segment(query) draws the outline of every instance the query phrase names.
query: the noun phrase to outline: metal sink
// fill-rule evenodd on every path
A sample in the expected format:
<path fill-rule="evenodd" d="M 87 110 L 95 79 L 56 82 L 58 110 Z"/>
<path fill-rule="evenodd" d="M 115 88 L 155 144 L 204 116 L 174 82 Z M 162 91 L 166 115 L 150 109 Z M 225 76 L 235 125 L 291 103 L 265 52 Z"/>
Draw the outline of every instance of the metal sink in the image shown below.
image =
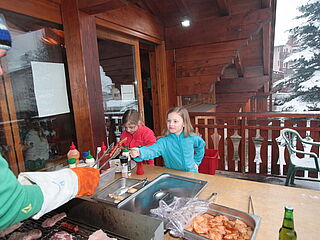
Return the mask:
<path fill-rule="evenodd" d="M 141 214 L 146 215 L 150 215 L 150 209 L 157 208 L 160 200 L 164 200 L 168 204 L 170 204 L 175 196 L 179 197 L 192 198 L 198 196 L 203 189 L 208 183 L 205 181 L 189 178 L 171 174 L 164 173 L 130 196 L 118 204 L 117 207 L 122 209 Z"/>

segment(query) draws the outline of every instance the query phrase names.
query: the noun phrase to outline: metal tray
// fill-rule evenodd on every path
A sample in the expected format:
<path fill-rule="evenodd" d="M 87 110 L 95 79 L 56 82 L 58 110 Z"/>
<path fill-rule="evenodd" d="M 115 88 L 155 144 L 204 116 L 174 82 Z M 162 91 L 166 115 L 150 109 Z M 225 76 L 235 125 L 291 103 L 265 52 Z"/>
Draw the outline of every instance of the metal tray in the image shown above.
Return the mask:
<path fill-rule="evenodd" d="M 115 199 L 109 197 L 109 194 L 112 194 L 117 190 L 122 187 L 126 187 L 131 186 L 136 183 L 140 181 L 141 181 L 141 179 L 137 179 L 127 178 L 122 177 L 117 180 L 106 187 L 102 190 L 96 193 L 92 196 L 92 198 L 98 201 L 104 202 L 110 204 L 118 206 L 117 205 L 122 202 L 120 201 L 119 203 L 114 203 Z M 125 199 L 123 200 L 122 201 L 131 196 L 133 194 L 127 193 L 122 194 L 122 195 Z M 143 184 L 142 184 L 135 187 L 137 189 L 139 189 L 143 187 Z"/>
<path fill-rule="evenodd" d="M 159 200 L 163 200 L 169 204 L 172 202 L 174 196 L 180 197 L 191 198 L 198 196 L 203 189 L 208 183 L 205 181 L 189 178 L 171 174 L 164 173 L 133 194 L 119 203 L 116 207 L 123 209 L 133 212 L 145 215 L 150 215 L 150 209 L 157 208 L 159 205 Z"/>
<path fill-rule="evenodd" d="M 212 203 L 211 203 L 207 212 L 207 213 L 212 215 L 214 216 L 219 215 L 223 215 L 227 216 L 230 220 L 233 220 L 238 219 L 243 221 L 244 222 L 253 229 L 253 232 L 251 237 L 250 240 L 254 240 L 256 237 L 257 232 L 260 225 L 261 217 L 255 215 L 230 208 L 220 205 Z M 184 239 L 193 240 L 207 240 L 210 238 L 207 238 L 198 234 L 191 232 L 187 230 L 184 230 Z"/>

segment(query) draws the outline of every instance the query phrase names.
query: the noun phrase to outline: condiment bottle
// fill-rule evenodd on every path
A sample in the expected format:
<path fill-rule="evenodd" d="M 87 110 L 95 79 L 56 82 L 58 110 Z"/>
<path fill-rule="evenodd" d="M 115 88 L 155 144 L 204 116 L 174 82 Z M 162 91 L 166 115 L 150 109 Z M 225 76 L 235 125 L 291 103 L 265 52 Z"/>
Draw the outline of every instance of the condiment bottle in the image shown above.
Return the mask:
<path fill-rule="evenodd" d="M 82 152 L 82 160 L 85 161 L 87 156 L 89 155 L 88 152 Z"/>
<path fill-rule="evenodd" d="M 283 222 L 282 226 L 279 231 L 279 240 L 295 240 L 297 239 L 297 235 L 295 230 L 294 229 L 293 210 L 293 208 L 288 206 L 285 206 L 285 210 Z"/>
<path fill-rule="evenodd" d="M 96 158 L 100 159 L 103 155 L 106 152 L 107 148 L 103 140 L 101 147 L 100 146 L 100 151 L 98 153 L 98 157 Z M 100 166 L 102 166 L 107 160 L 109 158 L 107 154 L 103 157 L 104 158 L 100 160 L 99 165 Z M 103 170 L 105 170 L 109 168 L 110 168 L 110 164 L 108 163 L 107 162 L 106 166 L 103 167 Z"/>
<path fill-rule="evenodd" d="M 128 149 L 124 149 L 122 153 L 122 156 L 126 156 L 128 160 L 128 174 L 130 177 L 131 173 L 131 158 L 130 153 Z"/>
<path fill-rule="evenodd" d="M 128 160 L 127 156 L 121 156 L 119 157 L 122 167 L 122 177 L 128 178 Z"/>
<path fill-rule="evenodd" d="M 76 166 L 76 159 L 74 158 L 69 158 L 68 161 L 69 168 L 75 168 Z"/>
<path fill-rule="evenodd" d="M 69 150 L 67 154 L 67 156 L 68 160 L 70 158 L 75 158 L 76 160 L 76 165 L 78 165 L 79 164 L 80 152 L 77 150 L 75 144 L 74 146 L 74 142 L 72 142 L 72 143 Z"/>
<path fill-rule="evenodd" d="M 143 163 L 144 162 L 137 162 L 137 167 L 136 174 L 139 175 L 143 175 L 144 174 Z M 138 146 L 138 148 L 141 148 L 141 146 Z"/>
<path fill-rule="evenodd" d="M 143 175 L 144 174 L 143 163 L 141 162 L 137 162 L 137 167 L 136 174 L 139 175 Z"/>
<path fill-rule="evenodd" d="M 94 163 L 95 163 L 95 159 L 93 157 L 90 153 L 90 151 L 88 151 L 88 154 L 90 155 L 87 156 L 85 161 L 87 166 L 89 167 L 93 167 Z"/>

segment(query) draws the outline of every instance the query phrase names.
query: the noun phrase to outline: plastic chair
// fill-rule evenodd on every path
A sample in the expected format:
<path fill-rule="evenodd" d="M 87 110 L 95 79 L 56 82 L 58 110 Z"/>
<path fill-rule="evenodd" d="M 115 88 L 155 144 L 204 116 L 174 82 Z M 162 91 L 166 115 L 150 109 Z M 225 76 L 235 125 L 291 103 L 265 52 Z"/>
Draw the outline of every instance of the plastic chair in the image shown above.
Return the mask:
<path fill-rule="evenodd" d="M 286 146 L 288 150 L 290 158 L 290 161 L 286 180 L 285 185 L 288 186 L 290 180 L 290 184 L 294 184 L 295 174 L 297 170 L 304 170 L 320 172 L 319 165 L 319 156 L 315 153 L 311 151 L 311 147 L 314 146 L 320 147 L 320 142 L 314 142 L 303 139 L 297 131 L 292 129 L 285 128 L 281 132 L 281 136 L 284 138 Z M 300 150 L 296 149 L 298 142 L 301 142 L 304 148 L 304 150 Z M 303 154 L 302 159 L 295 154 Z M 310 152 L 305 150 L 307 149 L 310 149 Z"/>

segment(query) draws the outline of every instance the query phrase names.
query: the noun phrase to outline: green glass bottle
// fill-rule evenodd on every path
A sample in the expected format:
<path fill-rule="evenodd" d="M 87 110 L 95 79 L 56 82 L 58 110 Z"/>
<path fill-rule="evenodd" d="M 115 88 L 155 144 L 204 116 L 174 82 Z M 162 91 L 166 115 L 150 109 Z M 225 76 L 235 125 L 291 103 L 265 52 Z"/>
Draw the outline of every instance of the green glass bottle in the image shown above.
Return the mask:
<path fill-rule="evenodd" d="M 285 206 L 285 210 L 283 222 L 282 226 L 279 231 L 279 240 L 295 240 L 297 239 L 297 235 L 295 230 L 294 229 L 293 210 L 293 208 L 288 206 Z"/>

